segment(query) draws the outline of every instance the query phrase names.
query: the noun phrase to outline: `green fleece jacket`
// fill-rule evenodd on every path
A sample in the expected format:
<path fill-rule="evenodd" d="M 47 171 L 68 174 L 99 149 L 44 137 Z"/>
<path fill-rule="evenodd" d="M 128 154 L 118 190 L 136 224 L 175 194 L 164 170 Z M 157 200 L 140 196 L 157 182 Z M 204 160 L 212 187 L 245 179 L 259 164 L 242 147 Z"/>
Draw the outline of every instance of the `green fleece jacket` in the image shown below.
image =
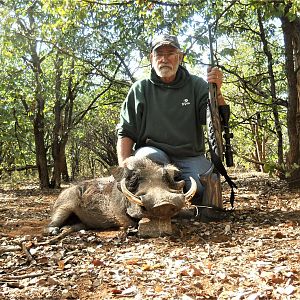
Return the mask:
<path fill-rule="evenodd" d="M 170 84 L 163 83 L 152 68 L 150 79 L 146 79 L 135 82 L 132 86 L 122 106 L 120 117 L 120 121 L 117 127 L 118 135 L 124 137 L 130 137 L 135 143 L 135 149 L 145 146 L 153 146 L 165 151 L 168 155 L 180 158 L 181 157 L 196 156 L 205 152 L 203 127 L 206 123 L 206 113 L 208 94 L 208 86 L 206 82 L 199 77 L 190 74 L 184 67 L 180 66 L 177 73 L 175 81 Z"/>

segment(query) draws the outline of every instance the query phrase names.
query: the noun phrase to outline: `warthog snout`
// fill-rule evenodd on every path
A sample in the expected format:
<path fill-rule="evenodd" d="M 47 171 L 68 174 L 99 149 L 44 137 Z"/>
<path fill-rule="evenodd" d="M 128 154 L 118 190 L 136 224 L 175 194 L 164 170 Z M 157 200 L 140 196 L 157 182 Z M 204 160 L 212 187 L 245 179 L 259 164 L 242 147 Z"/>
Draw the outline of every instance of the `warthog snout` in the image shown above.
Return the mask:
<path fill-rule="evenodd" d="M 162 217 L 160 218 L 169 217 L 175 215 L 179 210 L 178 206 L 172 203 L 168 202 L 163 202 L 158 204 L 153 207 L 151 213 L 155 216 Z"/>

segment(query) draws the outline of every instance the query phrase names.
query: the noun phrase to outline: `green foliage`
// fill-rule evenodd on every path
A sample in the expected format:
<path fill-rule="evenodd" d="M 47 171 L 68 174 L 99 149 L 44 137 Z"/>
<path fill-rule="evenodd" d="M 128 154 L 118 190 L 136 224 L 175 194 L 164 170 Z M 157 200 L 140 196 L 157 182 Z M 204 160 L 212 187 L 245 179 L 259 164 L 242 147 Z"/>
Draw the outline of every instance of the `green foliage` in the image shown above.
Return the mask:
<path fill-rule="evenodd" d="M 284 54 L 282 34 L 278 18 L 285 14 L 292 21 L 298 16 L 300 1 L 258 1 L 254 0 L 240 1 L 200 1 L 180 0 L 158 1 L 145 0 L 129 1 L 102 1 L 96 2 L 76 0 L 42 0 L 38 1 L 22 0 L 9 0 L 0 6 L 1 21 L 0 32 L 0 116 L 0 167 L 19 166 L 35 163 L 35 150 L 33 124 L 41 103 L 44 125 L 48 164 L 53 163 L 52 153 L 55 116 L 54 111 L 58 104 L 61 108 L 61 123 L 60 139 L 69 134 L 67 149 L 73 154 L 75 148 L 82 153 L 80 165 L 89 165 L 91 156 L 104 167 L 108 165 L 105 156 L 109 156 L 106 150 L 98 151 L 97 145 L 86 145 L 96 136 L 103 139 L 113 136 L 120 106 L 132 82 L 145 74 L 145 70 L 149 70 L 149 46 L 154 35 L 163 32 L 177 34 L 187 55 L 185 59 L 187 67 L 200 75 L 206 73 L 200 68 L 208 63 L 208 47 L 207 22 L 217 24 L 213 31 L 216 60 L 223 69 L 225 76 L 223 92 L 232 110 L 231 124 L 234 131 L 233 148 L 253 160 L 257 159 L 256 150 L 258 142 L 264 141 L 266 170 L 278 160 L 276 148 L 277 137 L 272 112 L 272 99 L 270 95 L 270 79 L 268 73 L 268 63 L 263 49 L 256 15 L 259 9 L 262 13 L 266 35 L 273 58 L 272 62 L 276 83 L 279 117 L 284 135 L 284 151 L 288 149 L 286 117 L 287 87 L 284 69 Z M 68 119 L 69 93 L 74 97 L 71 115 Z M 237 164 L 249 166 L 250 162 L 237 158 Z M 254 132 L 259 114 L 261 123 L 258 132 Z M 70 167 L 74 154 L 68 157 Z M 38 103 L 37 96 L 43 101 Z"/>

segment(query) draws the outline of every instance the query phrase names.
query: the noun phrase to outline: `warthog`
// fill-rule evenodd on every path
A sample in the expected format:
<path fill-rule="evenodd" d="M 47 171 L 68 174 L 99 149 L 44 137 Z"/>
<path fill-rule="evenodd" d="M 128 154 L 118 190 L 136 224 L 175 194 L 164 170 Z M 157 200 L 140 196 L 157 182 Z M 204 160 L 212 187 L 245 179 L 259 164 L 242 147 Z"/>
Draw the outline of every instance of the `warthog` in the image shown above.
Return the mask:
<path fill-rule="evenodd" d="M 57 233 L 62 226 L 67 225 L 71 217 L 75 215 L 80 222 L 85 228 L 96 229 L 106 229 L 116 227 L 129 227 L 136 224 L 140 219 L 138 230 L 139 236 L 158 236 L 172 233 L 171 218 L 179 212 L 186 204 L 190 202 L 196 191 L 196 183 L 191 177 L 192 187 L 184 194 L 183 189 L 185 182 L 175 180 L 178 169 L 172 165 L 161 166 L 146 158 L 140 159 L 133 157 L 127 158 L 124 168 L 119 167 L 113 172 L 113 176 L 86 181 L 74 186 L 68 188 L 60 194 L 54 205 L 50 223 L 46 231 L 53 234 Z M 79 226 L 76 228 L 83 228 Z"/>

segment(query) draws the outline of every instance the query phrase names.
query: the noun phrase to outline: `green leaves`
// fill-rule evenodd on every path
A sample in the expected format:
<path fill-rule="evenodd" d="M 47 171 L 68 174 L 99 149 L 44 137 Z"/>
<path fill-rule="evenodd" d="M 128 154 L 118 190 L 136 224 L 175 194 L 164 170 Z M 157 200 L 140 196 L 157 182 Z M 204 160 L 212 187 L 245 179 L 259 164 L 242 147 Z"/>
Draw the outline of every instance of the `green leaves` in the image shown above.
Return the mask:
<path fill-rule="evenodd" d="M 22 150 L 15 154 L 19 164 L 19 152 L 26 153 L 26 159 L 33 160 L 35 155 L 32 149 L 33 140 L 32 123 L 39 107 L 39 99 L 43 101 L 43 112 L 45 119 L 45 139 L 50 163 L 53 127 L 55 119 L 54 110 L 59 101 L 64 132 L 78 129 L 77 136 L 85 136 L 87 126 L 81 126 L 86 123 L 100 127 L 103 119 L 107 131 L 114 129 L 118 116 L 117 112 L 132 82 L 149 72 L 149 45 L 154 35 L 165 32 L 177 34 L 184 49 L 187 53 L 186 61 L 188 69 L 199 75 L 205 76 L 208 52 L 207 20 L 214 22 L 214 47 L 216 59 L 223 70 L 225 77 L 223 92 L 227 101 L 231 104 L 236 148 L 250 156 L 255 156 L 257 144 L 266 136 L 265 144 L 266 154 L 270 163 L 276 162 L 277 155 L 273 148 L 276 141 L 275 128 L 271 110 L 270 83 L 268 72 L 268 61 L 264 53 L 257 18 L 257 11 L 260 10 L 266 36 L 273 58 L 272 62 L 276 81 L 275 86 L 278 97 L 278 103 L 287 103 L 287 87 L 284 69 L 285 60 L 282 35 L 279 18 L 285 15 L 291 21 L 298 17 L 300 0 L 290 1 L 258 1 L 254 0 L 236 1 L 215 1 L 215 5 L 208 5 L 206 1 L 175 0 L 163 1 L 138 0 L 128 1 L 101 1 L 95 2 L 75 0 L 43 0 L 39 1 L 19 0 L 9 0 L 0 6 L 1 19 L 0 34 L 0 90 L 2 126 L 2 139 L 11 142 L 6 144 L 7 149 L 15 149 L 17 142 Z M 286 127 L 286 107 L 278 105 L 280 122 Z M 259 112 L 265 123 L 255 132 L 256 121 L 254 117 Z M 60 77 L 56 67 L 57 57 L 63 60 Z M 71 119 L 66 118 L 71 101 L 72 107 Z M 287 138 L 283 141 L 286 150 L 288 142 Z M 70 120 L 69 127 L 65 125 Z"/>

